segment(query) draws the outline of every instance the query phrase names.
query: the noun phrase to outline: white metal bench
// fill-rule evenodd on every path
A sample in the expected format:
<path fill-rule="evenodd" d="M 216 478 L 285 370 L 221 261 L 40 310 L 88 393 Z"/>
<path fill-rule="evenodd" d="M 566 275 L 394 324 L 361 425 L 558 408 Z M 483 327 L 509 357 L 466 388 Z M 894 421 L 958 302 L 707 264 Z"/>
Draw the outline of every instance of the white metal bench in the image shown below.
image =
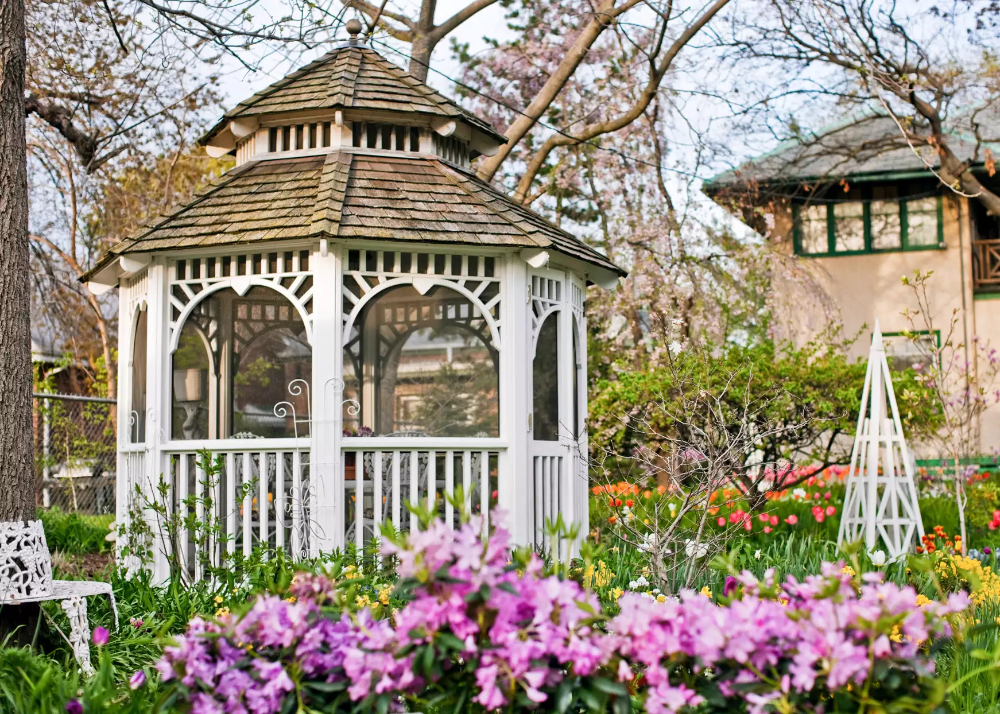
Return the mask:
<path fill-rule="evenodd" d="M 118 626 L 118 615 L 112 587 L 109 583 L 90 581 L 61 581 L 52 579 L 51 557 L 47 546 L 42 521 L 0 522 L 0 606 L 59 600 L 68 617 L 71 627 L 69 641 L 82 672 L 88 676 L 95 673 L 90 661 L 89 643 L 91 635 L 86 601 L 87 597 L 103 595 L 108 597 L 114 616 L 116 630 Z"/>

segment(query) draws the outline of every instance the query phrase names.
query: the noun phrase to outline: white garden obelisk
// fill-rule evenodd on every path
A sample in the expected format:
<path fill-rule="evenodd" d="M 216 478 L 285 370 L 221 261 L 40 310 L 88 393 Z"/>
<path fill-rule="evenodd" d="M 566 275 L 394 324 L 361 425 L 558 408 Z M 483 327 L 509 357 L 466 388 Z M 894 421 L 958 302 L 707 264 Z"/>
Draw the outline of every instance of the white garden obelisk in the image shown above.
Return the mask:
<path fill-rule="evenodd" d="M 869 553 L 879 550 L 878 541 L 883 541 L 888 560 L 895 560 L 912 549 L 915 534 L 924 536 L 914 481 L 914 462 L 905 441 L 879 325 L 876 319 L 863 391 L 837 544 L 863 540 Z"/>

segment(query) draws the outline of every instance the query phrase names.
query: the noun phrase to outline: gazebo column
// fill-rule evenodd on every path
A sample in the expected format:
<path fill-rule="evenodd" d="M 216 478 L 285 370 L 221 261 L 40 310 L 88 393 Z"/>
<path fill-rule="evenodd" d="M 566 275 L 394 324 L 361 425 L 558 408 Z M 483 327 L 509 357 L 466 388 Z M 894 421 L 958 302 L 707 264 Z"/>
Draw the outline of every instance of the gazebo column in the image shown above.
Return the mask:
<path fill-rule="evenodd" d="M 524 545 L 531 542 L 530 524 L 531 482 L 531 464 L 529 459 L 527 417 L 531 410 L 530 395 L 524 386 L 530 383 L 531 326 L 528 313 L 530 306 L 527 299 L 528 276 L 526 263 L 516 255 L 511 255 L 505 262 L 503 297 L 501 309 L 502 343 L 500 362 L 500 434 L 507 444 L 507 450 L 500 452 L 499 468 L 498 505 L 505 514 L 506 525 L 516 545 Z"/>
<path fill-rule="evenodd" d="M 321 552 L 344 546 L 344 476 L 341 452 L 343 383 L 342 378 L 342 335 L 343 327 L 342 304 L 342 257 L 338 246 L 330 246 L 325 239 L 311 257 L 313 280 L 313 297 L 312 392 L 310 476 L 312 507 L 310 542 L 310 554 L 314 556 Z"/>
<path fill-rule="evenodd" d="M 169 318 L 170 308 L 168 270 L 166 257 L 156 256 L 148 267 L 148 338 L 146 432 L 146 456 L 143 474 L 138 475 L 142 497 L 150 503 L 159 500 L 158 483 L 161 475 L 169 481 L 170 477 L 169 457 L 163 451 L 163 442 L 170 438 L 172 373 L 169 346 Z M 151 531 L 154 535 L 153 544 L 153 570 L 154 582 L 167 580 L 169 576 L 169 564 L 164 549 L 170 546 L 159 537 L 161 531 L 157 515 L 146 511 Z M 133 492 L 135 485 L 129 485 Z"/>

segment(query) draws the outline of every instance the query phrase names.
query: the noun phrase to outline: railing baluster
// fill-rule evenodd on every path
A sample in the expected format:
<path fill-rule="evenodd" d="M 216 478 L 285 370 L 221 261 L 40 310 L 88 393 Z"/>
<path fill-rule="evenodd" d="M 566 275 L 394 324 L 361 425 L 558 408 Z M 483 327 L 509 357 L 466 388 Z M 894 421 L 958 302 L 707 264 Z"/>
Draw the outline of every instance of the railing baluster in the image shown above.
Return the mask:
<path fill-rule="evenodd" d="M 427 509 L 431 510 L 435 508 L 436 500 L 436 451 L 430 450 L 428 454 L 427 494 Z"/>
<path fill-rule="evenodd" d="M 204 528 L 205 520 L 204 497 L 204 481 L 205 475 L 202 463 L 198 461 L 198 455 L 195 455 L 195 497 L 196 501 L 195 506 L 196 521 L 197 527 Z M 195 580 L 201 580 L 203 576 L 203 555 L 199 550 L 197 541 L 196 540 L 195 564 Z M 202 546 L 206 545 L 204 537 L 202 539 Z"/>
<path fill-rule="evenodd" d="M 252 453 L 248 451 L 242 454 L 243 458 L 242 491 L 243 489 L 243 503 L 241 524 L 242 538 L 242 549 L 244 557 L 250 557 L 252 549 L 252 504 L 251 500 L 252 488 Z"/>
<path fill-rule="evenodd" d="M 302 493 L 302 469 L 300 452 L 297 450 L 293 452 L 291 506 L 292 504 L 292 528 L 291 537 L 292 557 L 296 560 L 301 557 L 303 544 L 302 533 L 302 524 L 303 518 L 302 505 L 304 497 Z"/>
<path fill-rule="evenodd" d="M 465 450 L 461 452 L 462 456 L 463 500 L 463 508 L 467 517 L 471 516 L 472 504 L 472 451 Z"/>
<path fill-rule="evenodd" d="M 221 475 L 217 475 L 217 480 L 209 484 L 210 490 L 211 506 L 209 516 L 210 528 L 207 540 L 210 550 L 210 562 L 214 568 L 218 568 L 220 564 L 219 551 L 220 547 L 218 530 L 219 526 L 219 516 L 221 480 Z M 216 460 L 216 454 L 212 453 L 209 456 L 209 469 L 213 468 Z"/>
<path fill-rule="evenodd" d="M 489 525 L 489 500 L 490 496 L 489 485 L 489 452 L 482 450 L 480 468 L 481 472 L 480 477 L 480 491 L 481 511 L 483 518 L 483 523 L 484 533 L 488 531 Z"/>
<path fill-rule="evenodd" d="M 226 455 L 225 489 L 226 493 L 226 545 L 227 553 L 231 556 L 235 553 L 236 541 L 236 520 L 237 516 L 236 493 L 236 479 L 235 454 L 229 451 Z"/>
<path fill-rule="evenodd" d="M 419 452 L 415 451 L 410 451 L 410 476 L 409 487 L 410 503 L 415 506 L 419 501 Z M 418 531 L 417 517 L 411 509 L 410 514 L 410 532 Z"/>
<path fill-rule="evenodd" d="M 178 562 L 183 573 L 188 574 L 189 559 L 188 552 L 189 535 L 187 528 L 188 471 L 187 464 L 187 453 L 177 454 L 177 472 L 178 476 L 177 487 L 177 508 L 180 517 L 179 532 L 178 536 L 179 544 Z"/>
<path fill-rule="evenodd" d="M 374 468 L 373 501 L 374 506 L 373 515 L 373 536 L 379 535 L 379 528 L 382 524 L 382 518 L 384 505 L 383 496 L 383 470 L 382 466 L 383 452 L 376 451 L 374 457 Z"/>
<path fill-rule="evenodd" d="M 274 493 L 275 531 L 275 547 L 276 551 L 283 551 L 285 547 L 285 500 L 284 471 L 285 453 L 278 451 L 276 455 L 275 489 Z"/>
<path fill-rule="evenodd" d="M 268 513 L 269 473 L 267 453 L 261 452 L 259 455 L 259 475 L 258 516 L 259 520 L 258 541 L 258 546 L 263 549 L 263 556 L 266 561 L 268 556 L 267 551 L 269 544 L 269 536 L 268 532 L 269 522 Z"/>
<path fill-rule="evenodd" d="M 392 523 L 397 532 L 401 529 L 401 480 L 400 476 L 401 458 L 401 452 L 397 451 L 392 451 Z"/>
<path fill-rule="evenodd" d="M 454 508 L 452 502 L 454 495 L 454 451 L 445 451 L 445 491 L 446 495 L 445 504 L 445 518 L 449 529 L 454 529 Z"/>
<path fill-rule="evenodd" d="M 360 557 L 364 542 L 364 452 L 359 452 L 356 458 L 355 487 L 356 485 L 355 530 L 355 541 L 358 551 L 357 555 Z"/>

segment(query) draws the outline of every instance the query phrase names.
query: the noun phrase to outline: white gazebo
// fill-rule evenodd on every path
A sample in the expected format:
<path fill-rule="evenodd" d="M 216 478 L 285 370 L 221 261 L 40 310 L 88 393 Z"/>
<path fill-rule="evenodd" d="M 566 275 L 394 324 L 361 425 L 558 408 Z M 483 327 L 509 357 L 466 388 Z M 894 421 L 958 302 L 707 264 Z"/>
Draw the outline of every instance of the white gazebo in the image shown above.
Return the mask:
<path fill-rule="evenodd" d="M 266 545 L 301 557 L 350 543 L 366 544 L 386 522 L 404 530 L 412 526 L 405 502 L 433 502 L 444 519 L 457 517 L 444 496 L 462 489 L 472 512 L 500 510 L 517 543 L 540 543 L 545 519 L 557 516 L 587 526 L 585 288 L 590 282 L 610 289 L 623 272 L 604 256 L 475 177 L 468 167 L 472 157 L 495 154 L 504 136 L 377 54 L 356 37 L 235 107 L 203 139 L 210 154 L 236 156 L 236 166 L 191 201 L 123 241 L 85 278 L 94 292 L 120 289 L 118 515 L 124 523 L 136 484 L 152 498 L 161 474 L 169 486 L 169 510 L 193 507 L 197 520 L 221 524 L 226 537 L 205 539 L 182 531 L 175 544 L 192 577 L 200 577 L 201 562 L 224 563 L 227 554 Z M 201 449 L 222 461 L 220 475 L 202 474 Z M 156 572 L 165 576 L 164 544 L 156 548 Z"/>

